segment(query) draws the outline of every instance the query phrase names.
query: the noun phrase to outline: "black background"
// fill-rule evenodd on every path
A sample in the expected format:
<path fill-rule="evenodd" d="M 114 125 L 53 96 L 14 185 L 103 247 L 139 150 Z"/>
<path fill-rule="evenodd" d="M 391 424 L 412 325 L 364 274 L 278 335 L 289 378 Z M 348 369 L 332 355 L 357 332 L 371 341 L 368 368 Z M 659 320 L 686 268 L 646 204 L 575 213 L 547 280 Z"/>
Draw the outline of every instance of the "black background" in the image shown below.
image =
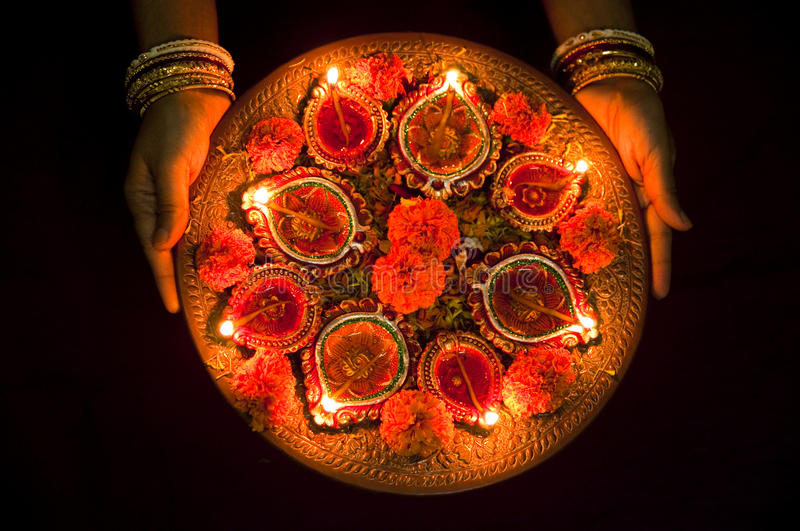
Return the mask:
<path fill-rule="evenodd" d="M 25 30 L 6 44 L 5 104 L 2 152 L 4 254 L 12 266 L 5 274 L 7 347 L 2 350 L 5 480 L 11 488 L 5 519 L 18 512 L 30 526 L 51 522 L 65 528 L 298 528 L 470 529 L 474 527 L 684 529 L 769 527 L 789 503 L 789 429 L 797 418 L 789 403 L 793 383 L 788 344 L 798 325 L 795 248 L 796 116 L 789 79 L 794 66 L 779 13 L 724 9 L 702 3 L 636 2 L 638 29 L 652 41 L 667 82 L 662 96 L 678 147 L 676 175 L 681 201 L 696 227 L 674 238 L 673 291 L 666 300 L 650 302 L 642 341 L 629 371 L 602 413 L 577 439 L 545 463 L 506 482 L 462 494 L 418 498 L 375 493 L 344 485 L 299 465 L 251 431 L 224 400 L 200 362 L 183 317 L 164 313 L 134 234 L 120 189 L 138 122 L 124 107 L 123 75 L 128 63 L 139 52 L 126 4 L 83 12 L 71 4 L 6 21 Z M 238 61 L 235 76 L 238 94 L 296 55 L 331 41 L 364 33 L 415 30 L 454 35 L 495 47 L 545 71 L 555 43 L 537 2 L 527 10 L 494 1 L 454 8 L 428 1 L 367 7 L 331 1 L 318 10 L 301 3 L 276 7 L 229 1 L 219 5 L 221 41 Z"/>

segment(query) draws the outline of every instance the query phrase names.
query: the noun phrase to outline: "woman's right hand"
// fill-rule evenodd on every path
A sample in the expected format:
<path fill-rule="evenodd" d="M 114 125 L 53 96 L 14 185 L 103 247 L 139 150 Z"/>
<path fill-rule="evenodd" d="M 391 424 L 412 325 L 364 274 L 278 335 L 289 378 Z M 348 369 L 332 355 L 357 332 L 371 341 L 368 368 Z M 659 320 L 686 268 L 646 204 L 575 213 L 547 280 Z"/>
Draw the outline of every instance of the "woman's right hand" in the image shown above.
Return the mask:
<path fill-rule="evenodd" d="M 171 250 L 185 231 L 189 214 L 189 187 L 198 176 L 208 154 L 210 135 L 230 104 L 229 96 L 211 89 L 192 89 L 165 96 L 151 105 L 145 113 L 133 147 L 129 168 L 124 187 L 126 199 L 133 218 L 134 226 L 146 257 L 152 269 L 159 292 L 167 311 L 174 313 L 179 310 L 179 304 Z"/>

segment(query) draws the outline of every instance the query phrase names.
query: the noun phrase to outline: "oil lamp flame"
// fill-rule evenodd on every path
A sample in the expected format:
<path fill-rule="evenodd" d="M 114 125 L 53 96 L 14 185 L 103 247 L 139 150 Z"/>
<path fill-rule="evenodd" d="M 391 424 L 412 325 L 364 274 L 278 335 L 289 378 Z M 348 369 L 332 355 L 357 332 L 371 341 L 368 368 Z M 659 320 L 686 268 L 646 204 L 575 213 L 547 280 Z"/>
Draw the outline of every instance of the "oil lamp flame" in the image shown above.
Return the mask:
<path fill-rule="evenodd" d="M 234 322 L 231 320 L 224 320 L 219 327 L 219 332 L 221 336 L 226 337 L 231 337 L 234 332 Z"/>
<path fill-rule="evenodd" d="M 459 71 L 455 69 L 450 69 L 446 74 L 446 81 L 448 86 L 457 89 L 458 85 L 457 84 L 459 75 Z"/>
<path fill-rule="evenodd" d="M 584 328 L 589 329 L 593 329 L 596 325 L 596 321 L 590 317 L 581 315 L 580 317 L 579 315 L 579 320 Z"/>
<path fill-rule="evenodd" d="M 486 411 L 484 415 L 484 422 L 489 426 L 493 426 L 499 419 L 499 414 L 493 411 Z"/>
<path fill-rule="evenodd" d="M 338 409 L 339 405 L 335 400 L 326 396 L 321 399 L 320 403 L 323 409 L 328 412 L 334 412 Z"/>
<path fill-rule="evenodd" d="M 262 187 L 257 189 L 253 195 L 253 198 L 255 202 L 263 204 L 267 204 L 270 200 L 270 194 L 267 189 Z"/>
<path fill-rule="evenodd" d="M 327 82 L 332 85 L 336 84 L 338 80 L 339 74 L 338 68 L 336 66 L 332 66 L 327 72 Z"/>
<path fill-rule="evenodd" d="M 578 173 L 584 173 L 588 170 L 589 166 L 587 162 L 582 159 L 578 161 L 577 162 L 575 166 L 575 171 Z"/>

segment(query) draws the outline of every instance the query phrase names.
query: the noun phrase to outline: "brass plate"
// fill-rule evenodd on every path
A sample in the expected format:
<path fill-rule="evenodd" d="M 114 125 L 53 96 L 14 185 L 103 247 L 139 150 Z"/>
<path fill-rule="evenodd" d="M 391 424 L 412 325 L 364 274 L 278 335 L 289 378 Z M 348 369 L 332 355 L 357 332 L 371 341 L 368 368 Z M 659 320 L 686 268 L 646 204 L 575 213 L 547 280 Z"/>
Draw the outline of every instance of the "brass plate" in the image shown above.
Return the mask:
<path fill-rule="evenodd" d="M 543 146 L 578 142 L 593 165 L 587 199 L 600 200 L 611 213 L 620 213 L 626 225 L 626 238 L 613 264 L 587 277 L 586 286 L 598 311 L 601 342 L 584 352 L 576 364 L 577 382 L 562 408 L 557 413 L 518 421 L 502 410 L 498 423 L 487 437 L 458 428 L 452 448 L 419 461 L 393 455 L 374 428 L 360 428 L 353 434 L 312 430 L 298 397 L 292 422 L 263 433 L 265 438 L 300 462 L 334 478 L 374 490 L 421 494 L 461 491 L 491 484 L 522 472 L 547 459 L 584 429 L 611 396 L 632 358 L 642 331 L 649 287 L 649 264 L 641 215 L 628 178 L 614 148 L 586 112 L 547 77 L 515 58 L 481 45 L 441 35 L 413 33 L 391 33 L 354 37 L 312 50 L 282 66 L 244 94 L 228 112 L 213 134 L 207 162 L 193 186 L 189 227 L 179 246 L 177 265 L 182 303 L 193 338 L 210 375 L 232 403 L 227 377 L 243 359 L 235 348 L 222 346 L 206 323 L 220 305 L 220 296 L 202 283 L 194 267 L 193 254 L 201 238 L 212 226 L 228 224 L 249 172 L 242 157 L 225 157 L 219 147 L 227 153 L 241 151 L 247 135 L 256 122 L 269 116 L 293 116 L 300 122 L 303 100 L 331 64 L 343 65 L 375 52 L 396 52 L 417 77 L 431 65 L 442 60 L 476 76 L 481 85 L 498 93 L 523 90 L 542 97 L 552 115 L 563 114 Z"/>

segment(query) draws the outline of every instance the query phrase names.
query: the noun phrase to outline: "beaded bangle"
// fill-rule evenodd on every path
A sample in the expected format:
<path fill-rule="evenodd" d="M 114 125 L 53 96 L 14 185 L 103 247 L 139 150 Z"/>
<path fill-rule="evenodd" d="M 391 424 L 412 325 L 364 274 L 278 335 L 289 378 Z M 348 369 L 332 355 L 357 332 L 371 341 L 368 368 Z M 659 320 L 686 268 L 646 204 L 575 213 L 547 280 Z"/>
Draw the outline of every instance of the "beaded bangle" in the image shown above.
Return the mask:
<path fill-rule="evenodd" d="M 661 90 L 663 83 L 663 77 L 654 60 L 654 50 L 652 44 L 642 36 L 626 30 L 602 29 L 583 33 L 569 39 L 558 47 L 551 62 L 553 73 L 558 83 L 574 94 L 592 82 L 615 77 L 626 77 L 638 79 L 646 83 L 657 92 Z"/>
<path fill-rule="evenodd" d="M 206 88 L 221 91 L 234 100 L 232 71 L 234 66 L 233 59 L 225 49 L 215 43 L 193 39 L 183 39 L 162 44 L 154 47 L 139 55 L 128 67 L 125 78 L 126 90 L 126 101 L 130 109 L 136 111 L 141 116 L 154 102 L 163 97 L 181 91 L 202 88 Z"/>
<path fill-rule="evenodd" d="M 205 74 L 219 79 L 232 87 L 232 80 L 227 70 L 213 63 L 208 63 L 201 61 L 180 61 L 166 64 L 146 71 L 132 81 L 128 87 L 126 101 L 130 109 L 134 109 L 137 102 L 142 99 L 140 94 L 152 90 L 158 86 L 159 81 L 184 74 Z"/>
<path fill-rule="evenodd" d="M 176 52 L 168 55 L 164 55 L 151 58 L 141 63 L 136 68 L 129 68 L 126 74 L 125 81 L 125 85 L 129 86 L 133 81 L 144 73 L 151 69 L 159 67 L 165 64 L 181 61 L 203 61 L 217 65 L 230 73 L 232 70 L 228 68 L 226 63 L 221 60 L 218 56 L 204 52 Z"/>
<path fill-rule="evenodd" d="M 156 46 L 140 54 L 130 65 L 129 71 L 154 58 L 165 55 L 170 55 L 183 52 L 201 52 L 210 54 L 216 56 L 223 62 L 231 73 L 234 68 L 234 62 L 230 54 L 224 48 L 213 42 L 194 39 L 184 39 L 167 42 Z"/>
<path fill-rule="evenodd" d="M 587 43 L 579 47 L 572 49 L 562 56 L 556 61 L 552 71 L 557 72 L 565 68 L 574 63 L 587 54 L 600 52 L 619 53 L 623 53 L 627 52 L 647 59 L 654 63 L 654 55 L 628 41 L 617 39 L 599 39 Z"/>
<path fill-rule="evenodd" d="M 638 79 L 645 82 L 657 93 L 663 88 L 663 77 L 657 66 L 653 63 L 643 60 L 639 57 L 619 55 L 608 55 L 577 68 L 563 79 L 562 84 L 573 94 L 593 82 L 616 77 L 626 77 Z"/>
<path fill-rule="evenodd" d="M 206 80 L 202 80 L 202 82 L 191 84 L 186 84 L 163 90 L 142 104 L 139 112 L 140 116 L 155 102 L 165 96 L 186 90 L 193 89 L 213 89 L 223 92 L 231 98 L 232 102 L 235 98 L 234 92 L 227 87 L 210 83 Z"/>
<path fill-rule="evenodd" d="M 555 70 L 557 63 L 563 59 L 567 54 L 577 48 L 597 40 L 607 40 L 627 42 L 637 47 L 642 50 L 648 55 L 654 57 L 654 48 L 650 41 L 641 35 L 632 31 L 616 29 L 595 29 L 574 36 L 563 42 L 555 51 L 551 60 L 551 70 Z"/>

